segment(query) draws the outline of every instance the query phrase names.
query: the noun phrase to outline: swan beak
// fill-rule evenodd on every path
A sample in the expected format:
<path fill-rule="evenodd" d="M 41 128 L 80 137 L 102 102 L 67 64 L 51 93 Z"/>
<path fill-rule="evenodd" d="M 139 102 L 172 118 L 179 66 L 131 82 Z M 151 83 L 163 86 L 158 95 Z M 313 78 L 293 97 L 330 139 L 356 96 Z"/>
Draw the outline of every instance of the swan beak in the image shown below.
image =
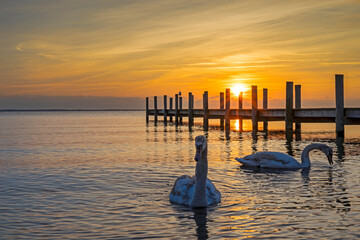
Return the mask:
<path fill-rule="evenodd" d="M 333 154 L 330 153 L 327 157 L 328 157 L 329 164 L 332 165 L 333 163 L 333 159 L 332 161 Z"/>
<path fill-rule="evenodd" d="M 197 162 L 200 160 L 201 156 L 201 152 L 197 150 L 195 156 L 194 160 Z"/>

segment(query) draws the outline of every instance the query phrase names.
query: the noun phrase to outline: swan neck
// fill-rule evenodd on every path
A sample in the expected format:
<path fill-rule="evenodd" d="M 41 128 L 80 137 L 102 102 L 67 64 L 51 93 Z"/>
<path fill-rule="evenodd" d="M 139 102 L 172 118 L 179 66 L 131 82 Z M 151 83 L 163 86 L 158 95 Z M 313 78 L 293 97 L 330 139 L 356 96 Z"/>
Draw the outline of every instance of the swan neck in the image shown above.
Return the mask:
<path fill-rule="evenodd" d="M 309 154 L 311 150 L 315 149 L 319 149 L 319 146 L 315 144 L 311 144 L 307 146 L 306 146 L 303 151 L 301 155 L 301 166 L 304 168 L 309 167 L 311 166 Z"/>
<path fill-rule="evenodd" d="M 207 153 L 207 149 L 205 149 L 202 153 L 200 158 L 196 165 L 195 176 L 195 188 L 193 200 L 191 205 L 194 207 L 205 207 L 209 204 L 207 204 L 206 191 L 206 183 L 208 170 Z"/>
<path fill-rule="evenodd" d="M 197 183 L 198 182 L 200 182 L 204 180 L 206 181 L 208 170 L 207 153 L 207 149 L 205 149 L 202 154 L 200 160 L 198 161 L 196 165 L 196 169 L 195 174 Z"/>

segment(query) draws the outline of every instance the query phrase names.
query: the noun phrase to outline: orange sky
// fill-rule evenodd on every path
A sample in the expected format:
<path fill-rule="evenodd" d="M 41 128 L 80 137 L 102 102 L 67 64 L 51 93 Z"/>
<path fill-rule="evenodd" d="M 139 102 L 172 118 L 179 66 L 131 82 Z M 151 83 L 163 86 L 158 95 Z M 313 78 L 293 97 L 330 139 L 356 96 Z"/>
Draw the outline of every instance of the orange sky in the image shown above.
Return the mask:
<path fill-rule="evenodd" d="M 260 95 L 263 87 L 269 88 L 270 106 L 280 105 L 285 95 L 285 81 L 291 81 L 302 86 L 302 93 L 305 104 L 314 100 L 327 104 L 334 102 L 334 74 L 339 73 L 345 74 L 345 104 L 360 106 L 360 1 L 353 0 L 321 1 L 227 1 L 223 3 L 215 1 L 94 1 L 90 0 L 68 1 L 9 1 L 0 2 L 0 96 L 69 96 L 142 97 L 192 91 L 199 98 L 204 90 L 209 91 L 210 97 L 215 97 L 222 90 L 235 84 L 242 84 L 249 89 L 254 85 L 258 86 Z"/>

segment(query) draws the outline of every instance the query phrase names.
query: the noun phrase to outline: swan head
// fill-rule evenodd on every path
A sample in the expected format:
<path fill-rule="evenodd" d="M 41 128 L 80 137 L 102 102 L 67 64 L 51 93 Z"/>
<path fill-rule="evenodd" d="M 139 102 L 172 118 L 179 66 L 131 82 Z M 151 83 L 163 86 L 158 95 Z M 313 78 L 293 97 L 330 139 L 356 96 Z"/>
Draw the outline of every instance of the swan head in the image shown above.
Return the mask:
<path fill-rule="evenodd" d="M 332 148 L 328 146 L 325 144 L 318 143 L 318 144 L 316 143 L 314 143 L 310 145 L 314 145 L 314 148 L 316 148 L 323 152 L 327 157 L 328 159 L 329 164 L 332 165 L 333 163 L 332 156 L 333 158 L 333 152 Z"/>
<path fill-rule="evenodd" d="M 195 137 L 195 144 L 196 150 L 195 161 L 199 161 L 200 160 L 203 153 L 207 147 L 207 144 L 206 137 L 202 135 Z"/>
<path fill-rule="evenodd" d="M 324 152 L 328 159 L 329 164 L 332 165 L 333 163 L 332 156 L 333 158 L 333 152 L 332 148 L 328 147 L 330 146 L 324 145 L 321 150 Z"/>

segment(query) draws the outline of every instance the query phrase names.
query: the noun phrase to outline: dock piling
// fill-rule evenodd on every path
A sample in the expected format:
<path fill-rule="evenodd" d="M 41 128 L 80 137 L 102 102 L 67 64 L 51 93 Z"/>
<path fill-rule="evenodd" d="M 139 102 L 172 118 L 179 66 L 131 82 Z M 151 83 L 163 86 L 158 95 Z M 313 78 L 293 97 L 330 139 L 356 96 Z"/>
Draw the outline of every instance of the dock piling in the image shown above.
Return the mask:
<path fill-rule="evenodd" d="M 301 85 L 295 85 L 295 109 L 301 109 Z M 295 131 L 296 133 L 300 133 L 301 131 L 301 124 L 300 122 L 296 122 L 295 125 Z"/>
<path fill-rule="evenodd" d="M 227 136 L 230 131 L 230 90 L 228 87 L 226 90 L 225 99 L 226 97 L 225 110 L 225 129 L 227 134 L 226 134 Z"/>
<path fill-rule="evenodd" d="M 157 96 L 154 96 L 154 121 L 156 125 L 158 120 L 157 105 Z"/>
<path fill-rule="evenodd" d="M 337 137 L 344 137 L 344 84 L 344 75 L 340 74 L 336 74 L 335 76 L 336 86 L 336 117 L 335 121 L 336 123 L 336 133 Z"/>
<path fill-rule="evenodd" d="M 196 108 L 195 107 L 195 101 L 193 93 L 192 95 L 192 99 L 191 97 L 192 101 L 192 109 Z"/>
<path fill-rule="evenodd" d="M 258 107 L 257 88 L 257 86 L 252 86 L 252 127 L 253 133 L 256 133 L 258 130 L 258 119 L 257 115 Z"/>
<path fill-rule="evenodd" d="M 167 123 L 167 95 L 164 95 L 163 98 L 164 99 L 163 103 L 163 107 L 164 109 L 163 108 L 164 114 L 163 112 L 164 125 L 168 124 Z"/>
<path fill-rule="evenodd" d="M 178 94 L 175 94 L 175 124 L 178 125 L 179 121 L 179 98 Z"/>
<path fill-rule="evenodd" d="M 293 129 L 293 82 L 286 82 L 286 105 L 285 122 L 286 127 L 285 127 L 287 131 L 292 131 Z"/>
<path fill-rule="evenodd" d="M 224 92 L 220 92 L 220 109 L 223 110 L 224 108 Z M 222 116 L 220 116 L 220 126 L 221 130 L 224 130 L 224 117 Z"/>
<path fill-rule="evenodd" d="M 205 91 L 203 95 L 203 108 L 204 112 L 203 121 L 203 126 L 205 131 L 208 131 L 208 126 L 209 120 L 208 122 L 209 117 L 208 110 L 208 91 Z"/>
<path fill-rule="evenodd" d="M 193 106 L 193 99 L 192 94 L 193 93 L 189 92 L 188 99 L 188 125 L 190 129 L 192 125 L 193 127 L 193 110 L 192 112 Z"/>
<path fill-rule="evenodd" d="M 146 97 L 146 123 L 149 123 L 149 97 Z"/>
<path fill-rule="evenodd" d="M 268 109 L 268 90 L 269 89 L 265 88 L 263 90 L 263 109 Z M 268 122 L 269 121 L 265 120 L 263 122 L 263 131 L 266 132 L 268 131 Z"/>
<path fill-rule="evenodd" d="M 169 105 L 169 110 L 173 110 L 173 98 L 169 98 L 169 102 L 170 100 Z M 171 114 L 169 117 L 169 122 L 173 122 L 173 118 Z"/>
<path fill-rule="evenodd" d="M 239 93 L 238 106 L 239 111 L 243 109 L 243 93 L 242 91 Z M 243 121 L 242 117 L 238 116 L 239 122 L 239 131 L 242 132 L 243 130 Z"/>
<path fill-rule="evenodd" d="M 181 100 L 183 99 L 180 95 L 179 100 L 179 110 L 182 110 L 183 101 Z M 183 119 L 181 115 L 179 118 L 179 123 L 182 124 L 183 123 Z"/>

